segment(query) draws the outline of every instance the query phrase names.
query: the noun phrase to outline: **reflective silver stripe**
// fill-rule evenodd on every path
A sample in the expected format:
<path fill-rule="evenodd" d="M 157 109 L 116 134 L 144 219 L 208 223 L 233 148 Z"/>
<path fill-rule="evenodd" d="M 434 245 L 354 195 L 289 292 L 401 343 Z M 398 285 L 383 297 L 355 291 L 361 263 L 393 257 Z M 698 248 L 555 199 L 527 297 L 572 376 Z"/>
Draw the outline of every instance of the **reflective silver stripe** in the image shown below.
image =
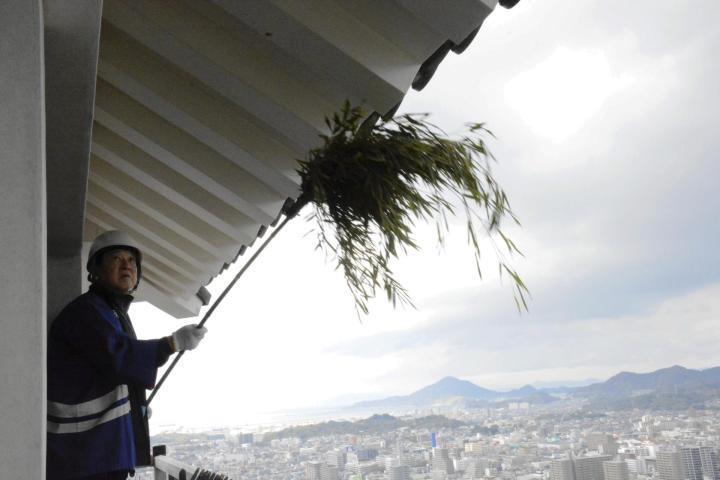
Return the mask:
<path fill-rule="evenodd" d="M 68 418 L 88 416 L 97 414 L 107 409 L 114 403 L 128 397 L 128 389 L 127 385 L 122 384 L 110 392 L 102 396 L 92 400 L 77 404 L 66 404 L 48 401 L 47 408 L 48 415 L 63 418 Z"/>
<path fill-rule="evenodd" d="M 47 432 L 56 434 L 79 433 L 89 430 L 97 426 L 125 415 L 129 414 L 131 409 L 129 401 L 108 411 L 105 414 L 98 418 L 78 422 L 66 423 L 47 422 Z"/>

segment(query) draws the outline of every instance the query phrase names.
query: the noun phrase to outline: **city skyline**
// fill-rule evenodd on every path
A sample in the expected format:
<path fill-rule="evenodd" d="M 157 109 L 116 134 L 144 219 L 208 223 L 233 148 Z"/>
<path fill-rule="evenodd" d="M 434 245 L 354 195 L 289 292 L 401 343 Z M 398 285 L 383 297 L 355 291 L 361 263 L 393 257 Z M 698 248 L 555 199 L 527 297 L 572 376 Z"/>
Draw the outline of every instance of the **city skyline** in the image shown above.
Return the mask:
<path fill-rule="evenodd" d="M 282 430 L 263 428 L 253 431 L 222 428 L 191 433 L 179 431 L 165 433 L 154 437 L 153 442 L 166 445 L 169 457 L 236 479 L 350 480 L 717 480 L 720 476 L 718 449 L 720 438 L 717 399 L 704 408 L 675 411 L 611 411 L 600 413 L 570 405 L 515 410 L 506 408 L 456 409 L 439 416 L 426 411 L 400 417 L 378 415 L 354 422 L 332 422 L 288 428 Z M 146 472 L 139 472 L 139 480 L 145 480 Z"/>

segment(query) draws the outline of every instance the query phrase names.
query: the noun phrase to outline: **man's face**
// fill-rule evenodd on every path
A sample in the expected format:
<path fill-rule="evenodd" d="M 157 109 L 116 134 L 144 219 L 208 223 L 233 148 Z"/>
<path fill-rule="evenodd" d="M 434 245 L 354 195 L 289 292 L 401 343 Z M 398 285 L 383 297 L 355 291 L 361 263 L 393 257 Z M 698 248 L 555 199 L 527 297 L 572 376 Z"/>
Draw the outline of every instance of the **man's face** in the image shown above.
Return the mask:
<path fill-rule="evenodd" d="M 135 255 L 132 251 L 121 249 L 115 249 L 104 253 L 97 272 L 98 279 L 98 283 L 107 289 L 122 293 L 127 293 L 133 290 L 137 282 L 137 268 Z"/>

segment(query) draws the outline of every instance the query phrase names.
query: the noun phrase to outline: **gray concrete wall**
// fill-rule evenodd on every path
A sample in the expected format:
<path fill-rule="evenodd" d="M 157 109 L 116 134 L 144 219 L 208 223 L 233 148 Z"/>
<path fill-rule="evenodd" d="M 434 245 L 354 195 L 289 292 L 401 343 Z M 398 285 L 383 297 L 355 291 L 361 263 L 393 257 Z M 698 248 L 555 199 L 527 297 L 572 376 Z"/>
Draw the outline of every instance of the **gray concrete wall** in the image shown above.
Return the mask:
<path fill-rule="evenodd" d="M 84 271 L 81 256 L 85 202 L 88 174 L 102 7 L 102 0 L 44 0 L 45 73 L 47 184 L 48 298 L 48 325 L 68 302 L 80 294 Z"/>
<path fill-rule="evenodd" d="M 47 281 L 48 285 L 47 294 L 47 329 L 49 330 L 53 320 L 68 303 L 79 295 L 83 291 L 82 282 L 84 267 L 81 257 L 80 251 L 73 255 L 49 255 L 50 246 L 48 244 L 47 273 Z"/>
<path fill-rule="evenodd" d="M 46 234 L 45 134 L 42 7 L 40 0 L 1 0 L 0 8 L 0 246 L 0 389 L 0 478 L 43 479 L 45 474 L 46 358 Z"/>

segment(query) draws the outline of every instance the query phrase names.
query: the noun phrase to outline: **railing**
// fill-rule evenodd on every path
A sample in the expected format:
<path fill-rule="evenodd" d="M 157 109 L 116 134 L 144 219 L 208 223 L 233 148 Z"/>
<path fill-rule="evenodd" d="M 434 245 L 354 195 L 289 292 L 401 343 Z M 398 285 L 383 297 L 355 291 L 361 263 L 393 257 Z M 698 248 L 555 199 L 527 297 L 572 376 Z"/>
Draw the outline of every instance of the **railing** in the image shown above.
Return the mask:
<path fill-rule="evenodd" d="M 163 445 L 153 447 L 154 480 L 230 480 L 227 476 L 195 467 L 170 457 L 166 456 L 166 447 Z"/>

